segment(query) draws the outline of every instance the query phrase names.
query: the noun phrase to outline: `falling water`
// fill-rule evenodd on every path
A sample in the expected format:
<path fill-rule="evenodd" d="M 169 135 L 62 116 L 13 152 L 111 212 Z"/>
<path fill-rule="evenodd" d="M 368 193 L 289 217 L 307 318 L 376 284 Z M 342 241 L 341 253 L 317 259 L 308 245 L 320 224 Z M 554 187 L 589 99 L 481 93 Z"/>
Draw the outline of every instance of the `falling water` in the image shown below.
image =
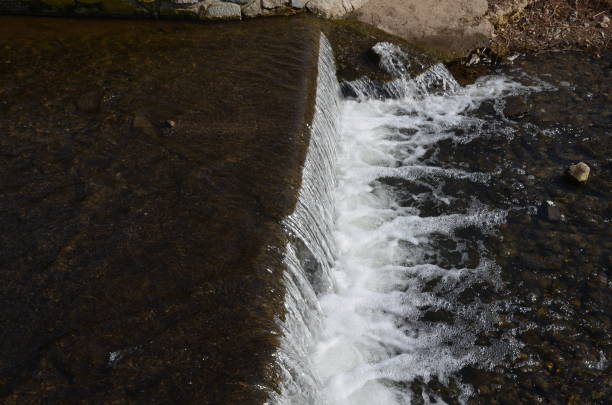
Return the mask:
<path fill-rule="evenodd" d="M 455 372 L 468 365 L 491 367 L 517 348 L 511 337 L 492 339 L 489 345 L 476 346 L 474 342 L 495 325 L 500 302 L 484 302 L 479 298 L 466 299 L 472 289 L 485 284 L 494 290 L 502 287 L 498 269 L 483 243 L 478 243 L 476 253 L 468 251 L 466 233 L 481 235 L 495 233 L 495 226 L 505 221 L 506 212 L 487 208 L 474 197 L 467 197 L 445 190 L 449 182 L 489 183 L 496 173 L 469 172 L 453 167 L 438 165 L 432 156 L 436 145 L 443 141 L 462 143 L 479 136 L 480 121 L 468 114 L 486 100 L 496 99 L 529 90 L 503 77 L 489 77 L 462 88 L 441 63 L 412 78 L 407 75 L 409 57 L 393 44 L 377 44 L 382 66 L 397 79 L 380 87 L 366 78 L 342 85 L 346 97 L 342 101 L 329 42 L 322 36 L 316 110 L 298 205 L 286 225 L 292 240 L 287 249 L 286 298 L 287 315 L 282 323 L 284 335 L 278 363 L 283 373 L 283 391 L 275 402 L 285 404 L 412 404 L 410 383 L 416 380 L 450 383 Z M 444 403 L 440 398 L 424 392 L 418 399 L 422 403 Z M 471 395 L 470 388 L 456 381 L 463 402 Z M 458 255 L 459 259 L 447 260 L 448 255 Z"/>

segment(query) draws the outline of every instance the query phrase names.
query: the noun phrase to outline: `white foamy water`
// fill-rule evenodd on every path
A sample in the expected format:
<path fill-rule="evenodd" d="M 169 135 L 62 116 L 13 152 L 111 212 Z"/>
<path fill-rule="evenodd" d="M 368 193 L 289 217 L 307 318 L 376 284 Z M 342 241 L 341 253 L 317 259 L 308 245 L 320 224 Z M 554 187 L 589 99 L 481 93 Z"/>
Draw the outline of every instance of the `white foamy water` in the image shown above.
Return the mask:
<path fill-rule="evenodd" d="M 456 168 L 435 166 L 426 156 L 440 141 L 467 142 L 479 135 L 480 121 L 469 114 L 484 101 L 530 90 L 502 77 L 487 77 L 470 86 L 460 87 L 443 65 L 435 65 L 417 78 L 409 78 L 400 64 L 408 56 L 396 57 L 400 49 L 388 44 L 377 49 L 390 54 L 380 62 L 399 78 L 381 91 L 365 78 L 348 85 L 357 98 L 341 100 L 329 43 L 322 37 L 317 102 L 312 139 L 304 171 L 304 182 L 296 211 L 285 223 L 294 240 L 287 248 L 287 316 L 283 322 L 284 338 L 278 354 L 282 375 L 282 391 L 274 402 L 281 404 L 352 405 L 369 404 L 410 404 L 413 399 L 408 385 L 416 379 L 425 383 L 434 377 L 444 384 L 465 365 L 493 366 L 514 349 L 511 341 L 492 340 L 488 345 L 475 346 L 479 335 L 493 328 L 499 303 L 460 299 L 471 288 L 484 283 L 494 289 L 502 288 L 496 264 L 481 243 L 477 266 L 446 266 L 436 260 L 443 252 L 438 245 L 440 239 L 449 241 L 460 249 L 467 244 L 458 234 L 461 230 L 486 234 L 505 221 L 506 212 L 489 209 L 472 197 L 468 208 L 455 209 L 453 201 L 459 197 L 443 192 L 445 182 L 462 181 L 484 184 L 494 180 L 495 173 L 468 172 Z M 428 217 L 421 213 L 427 204 L 436 204 L 442 214 Z M 424 403 L 444 403 L 432 394 L 423 395 Z M 457 383 L 463 391 L 461 402 L 471 394 L 470 388 Z M 417 204 L 403 204 L 407 192 Z M 411 192 L 411 183 L 429 191 Z M 407 187 L 399 193 L 397 181 Z"/>

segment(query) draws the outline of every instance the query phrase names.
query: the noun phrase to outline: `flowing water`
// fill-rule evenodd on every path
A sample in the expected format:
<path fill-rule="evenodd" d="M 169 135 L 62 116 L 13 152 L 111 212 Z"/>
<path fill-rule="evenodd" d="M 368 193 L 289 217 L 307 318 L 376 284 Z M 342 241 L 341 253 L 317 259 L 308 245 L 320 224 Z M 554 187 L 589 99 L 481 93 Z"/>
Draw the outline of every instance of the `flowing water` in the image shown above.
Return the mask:
<path fill-rule="evenodd" d="M 286 225 L 294 240 L 288 248 L 287 297 L 283 344 L 279 354 L 285 388 L 276 403 L 295 404 L 395 404 L 482 403 L 477 398 L 492 387 L 469 376 L 476 370 L 489 375 L 483 379 L 494 382 L 496 373 L 517 381 L 517 358 L 525 360 L 525 341 L 521 334 L 530 327 L 507 326 L 513 313 L 520 313 L 516 298 L 507 295 L 513 287 L 499 258 L 503 236 L 500 229 L 519 212 L 534 217 L 538 210 L 526 198 L 499 198 L 498 191 L 505 191 L 508 171 L 525 176 L 527 170 L 514 167 L 513 156 L 496 157 L 495 146 L 513 141 L 519 131 L 534 127 L 531 123 L 518 124 L 504 115 L 505 101 L 558 91 L 558 87 L 518 69 L 497 72 L 462 87 L 441 63 L 414 77 L 408 76 L 410 57 L 390 43 L 377 44 L 381 67 L 397 78 L 381 86 L 366 78 L 342 84 L 342 97 L 334 73 L 333 57 L 328 42 L 322 37 L 316 114 L 298 207 Z M 510 186 L 516 191 L 527 188 L 515 179 Z M 597 366 L 604 371 L 607 361 L 604 352 Z M 490 154 L 492 164 L 482 164 L 483 155 Z M 472 157 L 461 155 L 466 148 L 471 148 Z"/>

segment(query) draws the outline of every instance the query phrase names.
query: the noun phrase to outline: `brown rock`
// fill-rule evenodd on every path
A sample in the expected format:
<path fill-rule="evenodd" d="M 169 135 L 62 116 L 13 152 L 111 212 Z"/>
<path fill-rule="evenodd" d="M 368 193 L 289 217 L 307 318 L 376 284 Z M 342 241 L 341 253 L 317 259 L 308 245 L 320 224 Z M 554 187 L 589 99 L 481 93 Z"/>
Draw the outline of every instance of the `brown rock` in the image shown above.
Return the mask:
<path fill-rule="evenodd" d="M 97 91 L 91 91 L 83 94 L 76 100 L 77 107 L 80 111 L 88 113 L 92 113 L 98 111 L 101 103 L 102 97 L 101 92 Z"/>
<path fill-rule="evenodd" d="M 508 118 L 514 119 L 515 118 L 521 118 L 525 116 L 529 112 L 529 108 L 523 97 L 519 96 L 511 96 L 505 99 L 504 115 Z"/>
<path fill-rule="evenodd" d="M 156 131 L 155 127 L 151 121 L 145 116 L 141 114 L 135 114 L 132 121 L 132 130 L 136 132 L 140 132 L 149 135 L 155 135 Z"/>
<path fill-rule="evenodd" d="M 588 179 L 590 172 L 590 168 L 585 162 L 581 162 L 576 164 L 568 166 L 567 173 L 571 178 L 580 183 L 585 183 Z"/>
<path fill-rule="evenodd" d="M 549 221 L 554 222 L 560 222 L 562 219 L 562 215 L 560 210 L 558 206 L 552 201 L 545 201 L 540 208 L 541 215 Z"/>

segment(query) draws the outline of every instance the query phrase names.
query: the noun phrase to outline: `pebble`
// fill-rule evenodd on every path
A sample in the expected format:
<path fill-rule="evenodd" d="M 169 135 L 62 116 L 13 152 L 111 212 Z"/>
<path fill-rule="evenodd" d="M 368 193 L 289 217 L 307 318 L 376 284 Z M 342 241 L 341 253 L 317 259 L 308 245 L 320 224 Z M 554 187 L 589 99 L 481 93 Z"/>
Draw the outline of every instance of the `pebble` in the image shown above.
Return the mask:
<path fill-rule="evenodd" d="M 583 162 L 578 162 L 580 163 L 568 166 L 567 173 L 571 178 L 580 183 L 585 183 L 588 179 L 590 172 L 590 168 L 587 164 Z"/>
<path fill-rule="evenodd" d="M 558 206 L 554 202 L 549 200 L 542 204 L 541 210 L 543 217 L 552 222 L 560 222 L 562 219 L 562 215 L 560 210 Z"/>

